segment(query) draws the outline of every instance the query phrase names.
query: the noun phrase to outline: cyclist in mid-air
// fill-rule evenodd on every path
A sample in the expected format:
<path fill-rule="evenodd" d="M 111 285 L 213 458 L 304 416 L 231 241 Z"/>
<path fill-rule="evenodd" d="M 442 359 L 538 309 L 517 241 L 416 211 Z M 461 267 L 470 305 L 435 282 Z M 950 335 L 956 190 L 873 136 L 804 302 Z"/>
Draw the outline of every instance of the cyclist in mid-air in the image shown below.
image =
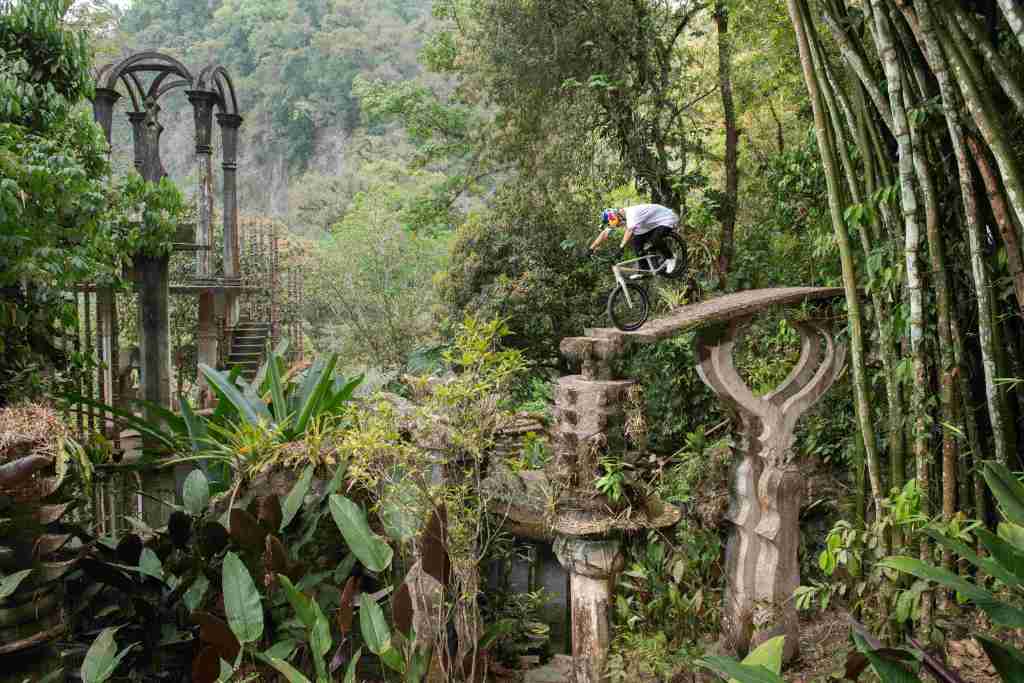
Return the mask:
<path fill-rule="evenodd" d="M 626 228 L 620 246 L 620 252 L 628 245 L 632 246 L 639 258 L 652 248 L 665 259 L 665 274 L 672 274 L 677 266 L 676 259 L 665 242 L 664 237 L 678 226 L 679 217 L 672 209 L 656 204 L 642 204 L 624 208 L 612 208 L 602 211 L 602 222 L 605 227 L 588 248 L 592 252 L 606 240 L 614 229 L 625 223 Z M 651 270 L 648 260 L 644 258 L 639 267 L 644 270 Z M 637 274 L 631 277 L 638 278 L 643 275 Z"/>

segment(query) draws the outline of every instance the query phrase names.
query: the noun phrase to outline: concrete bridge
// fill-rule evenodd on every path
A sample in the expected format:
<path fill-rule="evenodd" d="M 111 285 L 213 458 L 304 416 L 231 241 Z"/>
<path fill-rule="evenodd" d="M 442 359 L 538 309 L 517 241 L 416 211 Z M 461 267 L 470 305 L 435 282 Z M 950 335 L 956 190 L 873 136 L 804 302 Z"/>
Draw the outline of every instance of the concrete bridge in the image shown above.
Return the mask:
<path fill-rule="evenodd" d="M 771 308 L 835 299 L 844 295 L 841 288 L 795 287 L 744 291 L 685 306 L 630 333 L 608 328 L 586 330 L 586 336 L 563 339 L 561 354 L 580 365 L 580 374 L 561 378 L 556 389 L 554 456 L 545 473 L 550 490 L 561 492 L 548 528 L 555 537 L 555 552 L 570 574 L 573 666 L 575 683 L 602 682 L 610 635 L 608 617 L 615 577 L 624 561 L 615 532 L 629 528 L 665 526 L 678 521 L 679 513 L 660 505 L 630 512 L 628 518 L 580 503 L 594 498 L 593 483 L 601 453 L 622 453 L 627 446 L 624 405 L 634 381 L 616 376 L 615 361 L 630 343 L 651 344 L 694 329 L 699 375 L 734 416 L 739 452 L 733 473 L 729 519 L 733 525 L 726 551 L 727 583 L 720 648 L 739 655 L 774 635 L 785 634 L 785 660 L 796 656 L 799 640 L 797 615 L 791 595 L 800 583 L 798 557 L 799 533 L 798 522 L 804 479 L 795 462 L 793 446 L 796 421 L 824 395 L 840 373 L 845 360 L 845 347 L 837 343 L 826 325 L 814 320 L 792 320 L 801 337 L 801 356 L 791 373 L 776 389 L 762 396 L 755 395 L 736 371 L 732 351 L 751 320 Z M 537 520 L 512 513 L 513 520 L 528 524 Z"/>

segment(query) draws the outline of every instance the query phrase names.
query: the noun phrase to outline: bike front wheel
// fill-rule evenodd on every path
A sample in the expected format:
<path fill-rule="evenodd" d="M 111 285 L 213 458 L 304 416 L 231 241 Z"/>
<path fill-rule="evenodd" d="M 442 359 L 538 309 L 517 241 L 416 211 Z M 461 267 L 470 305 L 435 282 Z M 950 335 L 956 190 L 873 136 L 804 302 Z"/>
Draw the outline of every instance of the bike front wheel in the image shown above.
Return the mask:
<path fill-rule="evenodd" d="M 672 232 L 664 236 L 664 245 L 671 251 L 676 262 L 671 273 L 663 269 L 659 273 L 664 277 L 670 279 L 677 279 L 682 277 L 687 272 L 688 262 L 688 253 L 685 243 L 678 233 Z"/>
<path fill-rule="evenodd" d="M 608 314 L 615 327 L 623 331 L 632 331 L 640 328 L 647 320 L 649 313 L 649 298 L 645 289 L 633 283 L 626 283 L 625 288 L 630 293 L 628 302 L 624 289 L 620 286 L 613 289 L 608 298 L 607 307 Z"/>

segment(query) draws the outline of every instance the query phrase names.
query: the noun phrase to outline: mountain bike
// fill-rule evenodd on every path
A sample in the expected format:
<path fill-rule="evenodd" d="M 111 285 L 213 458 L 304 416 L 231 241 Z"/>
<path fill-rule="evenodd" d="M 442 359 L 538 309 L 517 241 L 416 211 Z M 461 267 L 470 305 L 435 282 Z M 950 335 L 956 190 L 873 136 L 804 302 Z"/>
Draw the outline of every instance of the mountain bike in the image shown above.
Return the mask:
<path fill-rule="evenodd" d="M 638 257 L 613 264 L 612 271 L 616 281 L 616 286 L 609 294 L 607 302 L 608 315 L 615 327 L 623 331 L 633 331 L 639 329 L 648 319 L 650 305 L 648 291 L 640 282 L 656 275 L 670 279 L 682 278 L 688 269 L 686 246 L 679 234 L 673 231 L 664 236 L 664 243 L 675 259 L 674 267 L 669 273 L 667 260 L 660 254 L 649 250 L 651 246 Z M 647 268 L 640 267 L 643 262 L 647 263 Z"/>

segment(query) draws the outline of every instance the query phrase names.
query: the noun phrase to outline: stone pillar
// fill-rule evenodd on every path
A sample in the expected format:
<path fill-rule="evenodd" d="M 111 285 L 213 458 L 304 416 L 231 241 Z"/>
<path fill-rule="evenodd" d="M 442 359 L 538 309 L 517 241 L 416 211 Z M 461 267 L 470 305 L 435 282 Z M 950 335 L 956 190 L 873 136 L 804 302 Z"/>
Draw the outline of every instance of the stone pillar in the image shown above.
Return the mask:
<path fill-rule="evenodd" d="M 212 146 L 211 148 L 213 109 L 219 97 L 214 92 L 204 91 L 188 91 L 187 95 L 194 111 L 197 179 L 197 224 L 196 241 L 198 248 L 196 255 L 196 277 L 204 280 L 212 277 L 211 262 L 213 195 Z M 206 290 L 199 293 L 197 332 L 197 362 L 213 367 L 218 365 L 218 338 L 215 321 L 215 296 L 213 290 Z M 213 400 L 205 377 L 200 371 L 197 382 L 200 393 L 199 406 L 206 408 Z"/>
<path fill-rule="evenodd" d="M 796 421 L 825 394 L 842 369 L 846 351 L 823 326 L 808 322 L 794 323 L 803 338 L 801 356 L 794 369 L 778 388 L 762 397 L 755 396 L 736 371 L 733 361 L 733 349 L 748 323 L 748 318 L 701 330 L 695 342 L 701 378 L 738 419 L 740 459 L 734 470 L 728 519 L 734 525 L 726 549 L 727 586 L 724 598 L 722 645 L 727 652 L 740 655 L 775 635 L 786 635 L 783 657 L 788 662 L 798 654 L 799 636 L 793 593 L 800 583 L 798 558 L 799 536 L 798 520 L 804 483 L 792 450 Z"/>
<path fill-rule="evenodd" d="M 133 162 L 137 171 L 141 174 L 144 166 L 144 162 L 146 154 L 146 145 L 145 126 L 147 114 L 144 112 L 129 112 L 128 116 L 133 132 Z"/>
<path fill-rule="evenodd" d="M 213 199 L 212 172 L 212 150 L 211 146 L 213 109 L 217 101 L 217 94 L 207 91 L 187 91 L 187 97 L 193 107 L 195 130 L 195 144 L 197 179 L 197 222 L 196 243 L 200 247 L 196 257 L 196 276 L 201 279 L 209 278 L 211 273 L 209 248 L 211 244 Z"/>
<path fill-rule="evenodd" d="M 570 575 L 572 652 L 573 658 L 573 683 L 599 683 L 607 680 L 605 669 L 611 639 L 610 614 L 615 575 L 625 566 L 619 540 L 607 539 L 592 540 L 583 538 L 559 536 L 555 541 L 554 550 L 559 561 Z"/>
<path fill-rule="evenodd" d="M 223 197 L 223 257 L 225 278 L 237 281 L 240 275 L 239 236 L 236 175 L 237 170 L 238 130 L 243 120 L 241 116 L 234 114 L 218 113 L 216 118 L 221 130 L 222 141 Z M 238 297 L 236 292 L 229 292 L 226 297 L 226 317 L 228 326 L 233 327 L 238 321 Z"/>
<path fill-rule="evenodd" d="M 120 97 L 120 95 L 116 90 L 97 87 L 94 93 L 93 105 L 95 122 L 99 124 L 103 130 L 108 146 L 111 142 L 112 138 L 112 116 L 114 106 Z"/>

